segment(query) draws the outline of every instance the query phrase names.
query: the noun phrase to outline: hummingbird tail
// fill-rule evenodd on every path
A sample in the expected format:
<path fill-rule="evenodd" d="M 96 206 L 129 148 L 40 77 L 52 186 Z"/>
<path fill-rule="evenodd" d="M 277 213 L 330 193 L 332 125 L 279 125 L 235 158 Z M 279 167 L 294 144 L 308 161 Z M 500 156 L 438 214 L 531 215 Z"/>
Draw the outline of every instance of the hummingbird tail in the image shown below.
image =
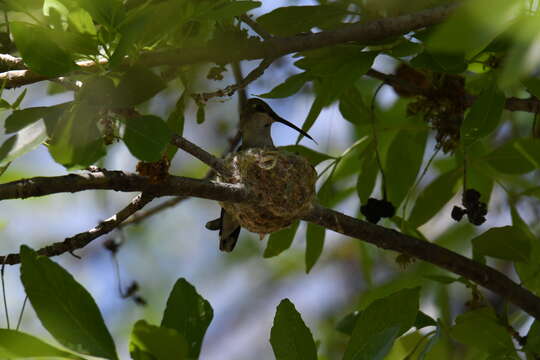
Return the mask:
<path fill-rule="evenodd" d="M 219 247 L 221 251 L 230 252 L 233 250 L 238 240 L 239 235 L 241 228 L 237 221 L 233 217 L 228 214 L 222 209 L 221 213 L 220 222 L 220 229 L 219 236 L 220 238 Z"/>

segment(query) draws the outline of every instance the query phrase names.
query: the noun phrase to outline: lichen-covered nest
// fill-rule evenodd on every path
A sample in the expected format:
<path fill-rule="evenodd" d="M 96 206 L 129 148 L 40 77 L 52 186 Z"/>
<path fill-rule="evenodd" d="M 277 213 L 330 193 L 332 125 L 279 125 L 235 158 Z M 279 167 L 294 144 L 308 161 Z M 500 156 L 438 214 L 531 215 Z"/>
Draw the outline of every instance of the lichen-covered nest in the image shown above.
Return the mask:
<path fill-rule="evenodd" d="M 223 208 L 237 219 L 241 226 L 253 232 L 261 234 L 271 233 L 286 227 L 305 213 L 310 210 L 315 196 L 315 185 L 317 174 L 309 162 L 304 158 L 288 152 L 269 149 L 253 148 L 233 154 L 225 160 L 233 175 L 228 179 L 218 178 L 218 181 L 244 184 L 259 200 L 255 203 L 220 203 Z"/>

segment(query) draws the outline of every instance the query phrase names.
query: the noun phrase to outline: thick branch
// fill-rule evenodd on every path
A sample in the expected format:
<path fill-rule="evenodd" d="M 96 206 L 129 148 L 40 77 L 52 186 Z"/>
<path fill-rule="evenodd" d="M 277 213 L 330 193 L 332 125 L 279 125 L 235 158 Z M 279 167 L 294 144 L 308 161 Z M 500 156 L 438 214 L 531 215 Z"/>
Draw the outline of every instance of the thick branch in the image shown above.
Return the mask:
<path fill-rule="evenodd" d="M 375 245 L 381 248 L 396 251 L 428 262 L 471 280 L 492 291 L 521 308 L 535 318 L 540 319 L 540 299 L 529 291 L 517 284 L 500 272 L 490 267 L 477 262 L 435 244 L 406 235 L 393 230 L 389 229 L 356 219 L 333 210 L 324 208 L 316 205 L 313 210 L 302 219 L 312 222 L 337 232 Z"/>
<path fill-rule="evenodd" d="M 205 62 L 215 62 L 224 63 L 242 60 L 247 60 L 275 58 L 291 53 L 325 47 L 350 42 L 367 43 L 407 33 L 418 29 L 437 24 L 445 20 L 455 9 L 459 5 L 451 4 L 393 18 L 385 18 L 365 23 L 347 25 L 339 29 L 283 38 L 274 38 L 264 41 L 258 46 L 247 47 L 241 51 L 232 51 L 213 47 L 171 50 L 158 53 L 149 53 L 141 57 L 139 64 L 145 66 L 173 65 L 177 66 Z M 0 73 L 0 82 L 7 79 L 6 88 L 11 88 L 49 79 L 47 77 L 36 74 L 28 70 L 15 70 Z M 82 70 L 91 70 L 98 66 L 86 63 L 78 63 Z"/>
<path fill-rule="evenodd" d="M 370 68 L 366 75 L 382 81 L 390 86 L 405 90 L 410 94 L 421 95 L 429 95 L 430 89 L 421 87 L 414 83 L 405 79 L 400 78 L 398 75 L 390 74 L 386 74 Z M 521 111 L 535 113 L 540 113 L 540 100 L 534 96 L 527 99 L 521 99 L 512 97 L 506 99 L 505 105 L 505 109 L 511 111 Z M 476 96 L 469 94 L 465 94 L 465 106 L 470 107 L 476 99 Z"/>
<path fill-rule="evenodd" d="M 371 224 L 316 205 L 311 212 L 302 218 L 307 221 L 313 222 L 331 230 L 368 242 L 384 249 L 393 250 L 431 263 L 460 275 L 485 287 L 506 299 L 540 320 L 540 299 L 524 288 L 515 283 L 503 274 L 492 268 L 474 261 L 435 244 L 408 236 L 393 230 Z M 0 200 L 38 196 L 64 192 L 73 192 L 94 189 L 107 189 L 119 191 L 141 191 L 149 197 L 168 195 L 193 196 L 221 201 L 238 202 L 255 201 L 243 187 L 236 185 L 216 183 L 208 181 L 171 176 L 158 184 L 150 183 L 149 179 L 133 174 L 128 174 L 117 171 L 107 171 L 55 177 L 42 177 L 17 181 L 0 185 Z M 76 235 L 75 239 L 81 236 L 80 240 L 67 240 L 68 246 L 60 249 L 73 248 L 73 243 L 82 244 L 88 240 L 90 235 Z M 111 221 L 109 226 L 113 228 L 118 225 Z M 136 207 L 138 204 L 130 204 L 127 208 Z M 99 227 L 90 231 L 101 231 Z M 16 261 L 12 259 L 8 263 Z"/>
<path fill-rule="evenodd" d="M 95 227 L 89 230 L 68 238 L 61 242 L 57 242 L 38 250 L 38 254 L 50 257 L 60 255 L 69 252 L 71 253 L 76 250 L 84 247 L 97 238 L 113 230 L 120 225 L 123 221 L 150 202 L 154 197 L 143 193 L 135 197 L 127 206 L 111 217 L 101 222 Z M 5 256 L 0 256 L 0 263 L 9 265 L 20 264 L 20 256 L 16 252 Z"/>
<path fill-rule="evenodd" d="M 72 193 L 81 191 L 102 189 L 126 192 L 143 192 L 156 197 L 165 196 L 191 196 L 222 201 L 236 202 L 249 200 L 249 194 L 242 186 L 236 185 L 219 183 L 206 180 L 199 180 L 182 177 L 170 176 L 158 183 L 153 183 L 147 178 L 139 175 L 117 171 L 98 171 L 52 177 L 38 177 L 20 180 L 0 185 L 0 200 L 15 199 L 22 199 L 30 197 L 42 196 L 59 193 Z"/>

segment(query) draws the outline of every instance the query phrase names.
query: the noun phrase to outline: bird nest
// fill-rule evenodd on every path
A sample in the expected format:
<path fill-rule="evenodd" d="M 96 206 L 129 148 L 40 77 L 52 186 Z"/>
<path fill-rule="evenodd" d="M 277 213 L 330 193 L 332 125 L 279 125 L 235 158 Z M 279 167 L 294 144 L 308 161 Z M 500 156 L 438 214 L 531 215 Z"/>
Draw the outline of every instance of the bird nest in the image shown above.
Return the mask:
<path fill-rule="evenodd" d="M 242 183 L 258 200 L 254 203 L 221 203 L 221 206 L 239 222 L 241 226 L 253 232 L 261 234 L 271 233 L 286 227 L 310 210 L 315 196 L 315 183 L 318 176 L 311 164 L 304 158 L 288 152 L 268 149 L 254 148 L 233 154 L 225 159 L 226 166 L 230 168 L 232 176 L 226 179 L 218 177 L 218 181 L 232 183 Z"/>

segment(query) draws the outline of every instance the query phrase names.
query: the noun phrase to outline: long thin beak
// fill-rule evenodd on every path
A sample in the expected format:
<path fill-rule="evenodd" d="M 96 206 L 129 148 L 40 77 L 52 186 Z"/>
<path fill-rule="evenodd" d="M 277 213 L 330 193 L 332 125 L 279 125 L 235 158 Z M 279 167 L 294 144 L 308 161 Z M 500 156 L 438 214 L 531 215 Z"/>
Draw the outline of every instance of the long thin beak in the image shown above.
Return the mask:
<path fill-rule="evenodd" d="M 318 144 L 308 133 L 303 130 L 292 123 L 278 116 L 277 114 L 273 113 L 272 116 L 274 119 L 274 120 L 290 127 L 294 129 L 306 137 L 310 139 L 316 143 L 317 144 Z"/>

